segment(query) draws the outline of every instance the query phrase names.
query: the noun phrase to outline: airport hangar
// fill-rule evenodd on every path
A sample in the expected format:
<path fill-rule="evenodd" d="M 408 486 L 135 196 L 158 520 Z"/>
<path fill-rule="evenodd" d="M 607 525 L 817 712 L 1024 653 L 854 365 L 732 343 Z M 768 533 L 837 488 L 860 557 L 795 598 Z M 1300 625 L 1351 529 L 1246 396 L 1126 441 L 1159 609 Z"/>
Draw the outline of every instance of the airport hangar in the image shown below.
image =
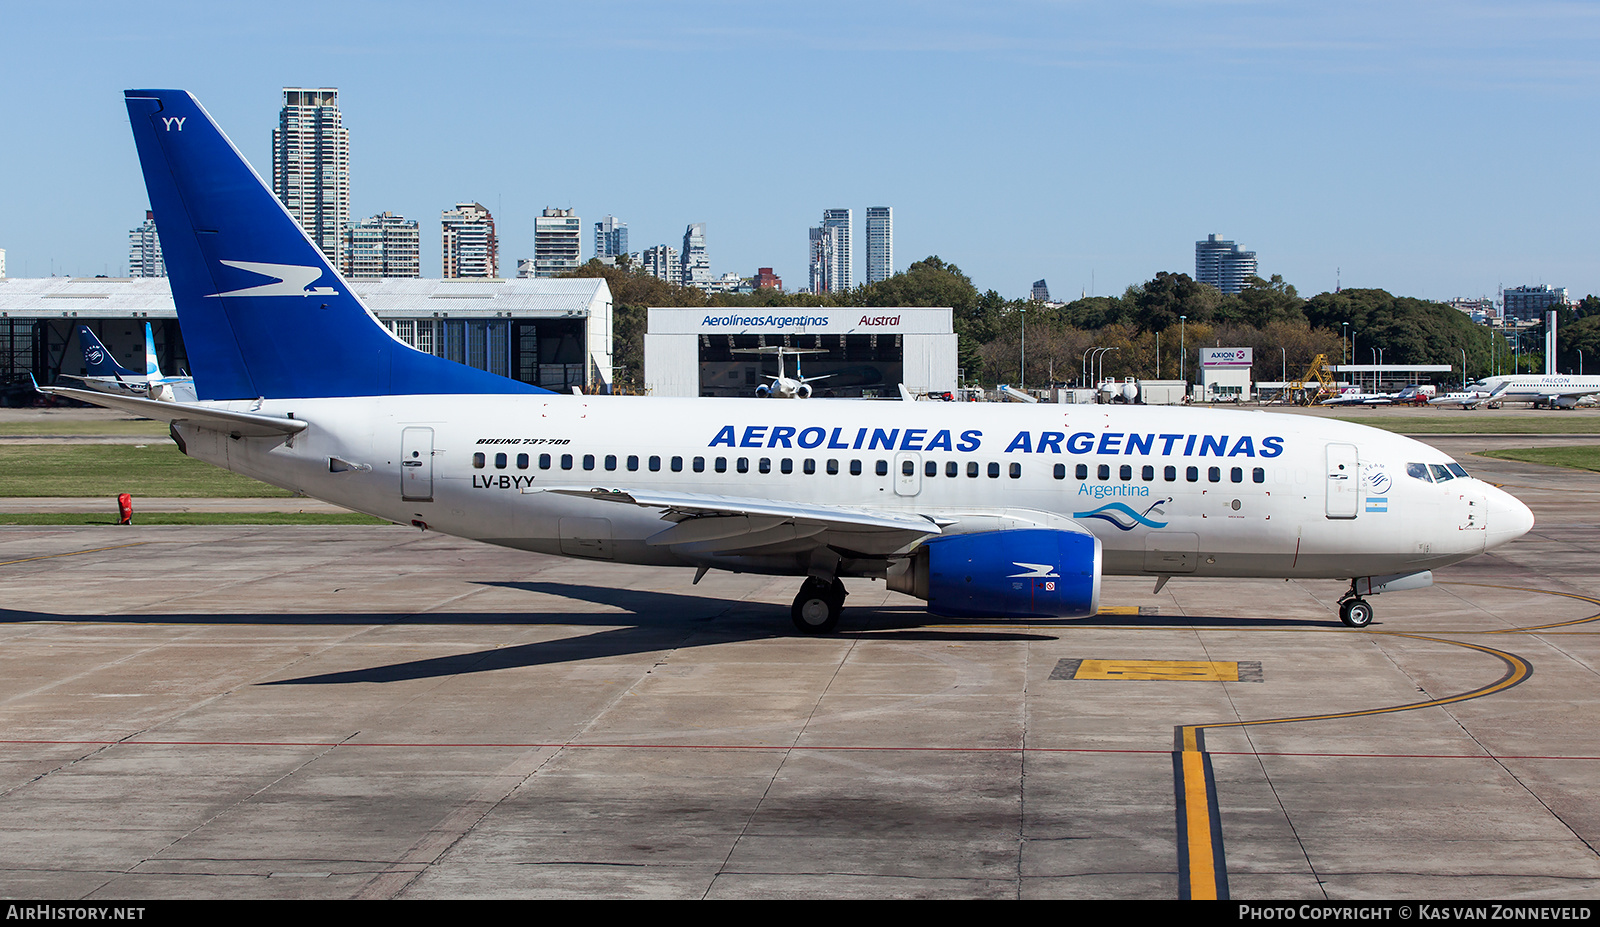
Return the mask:
<path fill-rule="evenodd" d="M 612 294 L 603 278 L 517 279 L 393 279 L 345 281 L 380 321 L 401 340 L 421 350 L 511 378 L 562 392 L 579 385 L 587 392 L 609 392 L 612 378 Z M 61 375 L 82 375 L 85 371 L 76 331 L 79 324 L 87 325 L 125 368 L 144 370 L 143 321 L 151 322 L 161 369 L 168 375 L 193 370 L 183 345 L 168 281 L 164 278 L 0 278 L 0 383 L 11 383 L 31 373 L 39 385 L 53 385 Z"/>
<path fill-rule="evenodd" d="M 757 348 L 784 347 L 809 352 L 784 358 L 784 373 L 793 378 L 797 367 L 812 383 L 817 398 L 859 398 L 898 397 L 900 382 L 917 394 L 957 389 L 957 342 L 950 308 L 869 307 L 865 308 L 782 307 L 708 308 L 649 308 L 645 341 L 645 382 L 647 393 L 657 396 L 751 396 L 779 370 L 776 356 L 737 352 Z"/>

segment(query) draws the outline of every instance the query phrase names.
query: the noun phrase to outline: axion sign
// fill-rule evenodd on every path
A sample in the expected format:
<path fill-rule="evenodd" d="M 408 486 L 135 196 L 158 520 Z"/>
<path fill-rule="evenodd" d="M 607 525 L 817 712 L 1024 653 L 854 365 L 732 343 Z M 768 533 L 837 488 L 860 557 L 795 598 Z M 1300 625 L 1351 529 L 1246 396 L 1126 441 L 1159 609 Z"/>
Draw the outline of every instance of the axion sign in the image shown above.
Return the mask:
<path fill-rule="evenodd" d="M 1217 348 L 1201 348 L 1201 363 L 1203 367 L 1246 367 L 1253 365 L 1253 349 L 1248 347 L 1215 347 Z"/>

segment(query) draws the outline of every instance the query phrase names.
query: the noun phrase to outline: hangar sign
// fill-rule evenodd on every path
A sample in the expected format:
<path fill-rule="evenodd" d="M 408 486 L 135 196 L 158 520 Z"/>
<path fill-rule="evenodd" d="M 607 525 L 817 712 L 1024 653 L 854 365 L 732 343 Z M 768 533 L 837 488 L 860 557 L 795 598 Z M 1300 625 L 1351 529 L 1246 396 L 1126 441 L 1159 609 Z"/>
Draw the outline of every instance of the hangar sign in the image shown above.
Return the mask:
<path fill-rule="evenodd" d="M 1201 361 L 1202 367 L 1250 367 L 1253 363 L 1253 349 L 1249 347 L 1232 347 L 1226 348 L 1201 348 Z"/>

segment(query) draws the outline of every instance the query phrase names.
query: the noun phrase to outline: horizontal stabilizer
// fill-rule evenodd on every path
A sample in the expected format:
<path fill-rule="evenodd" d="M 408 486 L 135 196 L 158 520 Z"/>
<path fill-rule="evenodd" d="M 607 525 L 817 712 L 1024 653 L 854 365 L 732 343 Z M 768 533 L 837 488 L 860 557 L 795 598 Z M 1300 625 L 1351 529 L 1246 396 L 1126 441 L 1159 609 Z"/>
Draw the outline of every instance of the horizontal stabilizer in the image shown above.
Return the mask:
<path fill-rule="evenodd" d="M 83 390 L 56 387 L 41 388 L 41 392 L 65 397 L 155 420 L 178 424 L 189 424 L 234 435 L 249 437 L 297 434 L 308 426 L 304 420 L 227 410 L 206 406 L 162 401 Z"/>

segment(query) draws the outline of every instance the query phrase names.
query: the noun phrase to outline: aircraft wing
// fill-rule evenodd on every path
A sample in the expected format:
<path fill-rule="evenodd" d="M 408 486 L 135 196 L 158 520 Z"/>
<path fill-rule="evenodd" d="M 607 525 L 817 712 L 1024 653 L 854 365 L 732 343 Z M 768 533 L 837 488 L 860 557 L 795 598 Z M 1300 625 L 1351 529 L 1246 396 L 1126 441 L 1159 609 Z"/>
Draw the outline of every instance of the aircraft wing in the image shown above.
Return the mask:
<path fill-rule="evenodd" d="M 41 388 L 40 392 L 69 398 L 155 420 L 173 423 L 187 423 L 233 435 L 254 436 L 292 435 L 307 428 L 307 423 L 303 420 L 245 412 L 238 412 L 219 408 L 60 387 Z"/>
<path fill-rule="evenodd" d="M 652 546 L 693 545 L 699 549 L 721 553 L 755 552 L 779 545 L 813 547 L 826 546 L 842 548 L 859 554 L 883 556 L 899 552 L 920 540 L 941 534 L 941 525 L 926 517 L 914 514 L 752 498 L 693 493 L 658 491 L 632 491 L 614 487 L 525 487 L 524 494 L 546 492 L 657 509 L 668 526 L 646 540 Z"/>

